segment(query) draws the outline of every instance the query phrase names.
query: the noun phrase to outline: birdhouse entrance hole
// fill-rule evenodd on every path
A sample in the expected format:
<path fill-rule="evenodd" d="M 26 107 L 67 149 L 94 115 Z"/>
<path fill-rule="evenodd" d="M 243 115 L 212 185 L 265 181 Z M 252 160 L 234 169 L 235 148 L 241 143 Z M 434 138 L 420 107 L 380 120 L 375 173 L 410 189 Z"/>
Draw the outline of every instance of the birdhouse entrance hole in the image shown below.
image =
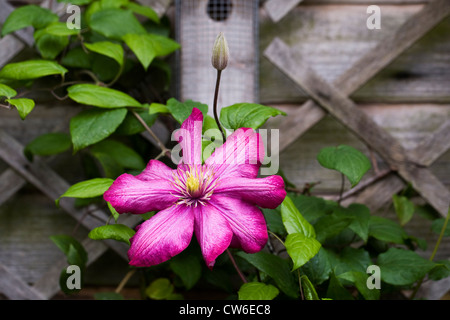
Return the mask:
<path fill-rule="evenodd" d="M 230 0 L 209 0 L 207 4 L 207 13 L 210 18 L 215 21 L 225 21 L 231 13 L 232 9 L 232 1 Z"/>

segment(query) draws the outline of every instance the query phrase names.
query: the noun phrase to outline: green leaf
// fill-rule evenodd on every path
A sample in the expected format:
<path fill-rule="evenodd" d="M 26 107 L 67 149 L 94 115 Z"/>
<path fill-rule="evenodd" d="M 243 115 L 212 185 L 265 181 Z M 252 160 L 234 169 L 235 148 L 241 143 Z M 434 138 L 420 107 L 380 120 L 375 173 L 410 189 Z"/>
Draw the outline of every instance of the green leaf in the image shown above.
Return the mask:
<path fill-rule="evenodd" d="M 90 152 L 94 158 L 98 161 L 101 166 L 103 170 L 103 176 L 107 178 L 109 178 L 116 179 L 119 175 L 123 173 L 125 169 L 115 161 L 113 157 L 106 153 L 94 152 L 90 151 Z"/>
<path fill-rule="evenodd" d="M 279 294 L 279 290 L 275 286 L 259 282 L 247 282 L 249 283 L 244 283 L 241 287 L 238 292 L 238 296 L 239 300 L 272 300 Z"/>
<path fill-rule="evenodd" d="M 169 113 L 171 113 L 170 112 L 166 105 L 165 105 L 158 103 L 151 103 L 149 107 L 149 114 L 150 114 Z"/>
<path fill-rule="evenodd" d="M 101 7 L 104 8 L 119 8 L 128 4 L 129 2 L 129 0 L 100 0 Z"/>
<path fill-rule="evenodd" d="M 333 214 L 331 215 L 327 215 L 322 217 L 318 220 L 314 226 L 316 233 L 316 237 L 318 241 L 322 243 L 327 239 L 336 236 L 349 226 L 353 222 L 354 218 L 350 216 L 346 217 L 341 217 Z"/>
<path fill-rule="evenodd" d="M 432 221 L 431 228 L 433 232 L 439 235 L 445 223 L 445 218 L 439 218 Z M 444 236 L 450 236 L 450 223 L 448 223 L 444 231 Z"/>
<path fill-rule="evenodd" d="M 334 273 L 335 272 L 331 272 L 329 284 L 327 290 L 326 297 L 336 300 L 354 300 L 353 296 L 351 294 L 348 290 L 344 288 L 339 280 Z"/>
<path fill-rule="evenodd" d="M 321 245 L 317 240 L 311 237 L 306 236 L 301 233 L 292 233 L 287 236 L 285 243 L 287 252 L 293 261 L 293 270 L 297 269 L 305 264 L 319 252 Z"/>
<path fill-rule="evenodd" d="M 198 108 L 202 112 L 205 117 L 208 110 L 208 105 L 197 102 L 191 100 L 187 100 L 183 102 L 178 101 L 174 98 L 170 98 L 167 102 L 167 108 L 177 122 L 181 125 L 190 115 L 194 107 Z"/>
<path fill-rule="evenodd" d="M 125 108 L 121 108 L 110 110 L 94 109 L 96 108 L 87 110 L 81 112 L 72 118 L 70 122 L 70 131 L 74 150 L 74 153 L 81 149 L 98 142 L 106 138 L 112 134 L 122 122 L 125 118 L 127 111 Z"/>
<path fill-rule="evenodd" d="M 361 204 L 353 203 L 347 208 L 342 207 L 338 206 L 334 209 L 334 213 L 339 217 L 350 218 L 351 222 L 348 227 L 359 236 L 360 236 L 363 241 L 367 242 L 369 234 L 369 221 L 371 216 L 369 208 L 366 206 Z"/>
<path fill-rule="evenodd" d="M 121 135 L 133 135 L 145 131 L 144 127 L 136 117 L 130 112 L 128 112 L 124 120 L 114 133 Z M 137 110 L 136 112 L 150 128 L 155 122 L 157 118 L 157 114 L 150 114 L 145 110 Z"/>
<path fill-rule="evenodd" d="M 380 268 L 381 279 L 385 282 L 394 285 L 410 285 L 424 277 L 436 264 L 429 260 L 423 258 L 413 251 L 396 248 L 391 248 L 387 251 L 379 255 L 377 262 L 377 264 Z"/>
<path fill-rule="evenodd" d="M 8 16 L 3 25 L 2 30 L 2 36 L 21 29 L 31 26 L 36 29 L 40 29 L 44 28 L 49 24 L 53 22 L 58 21 L 58 16 L 47 9 L 36 5 L 27 5 L 16 9 Z"/>
<path fill-rule="evenodd" d="M 89 43 L 85 43 L 85 47 L 89 50 L 95 52 L 99 54 L 104 55 L 113 59 L 120 65 L 122 66 L 124 62 L 124 52 L 122 46 L 116 43 L 115 43 L 108 41 L 100 41 L 102 42 Z"/>
<path fill-rule="evenodd" d="M 106 154 L 113 158 L 119 165 L 125 168 L 130 169 L 143 170 L 145 167 L 145 163 L 142 158 L 137 152 L 120 142 L 113 140 L 104 140 L 92 146 L 91 151 L 93 154 L 102 153 Z"/>
<path fill-rule="evenodd" d="M 90 54 L 85 52 L 82 47 L 75 47 L 67 52 L 62 58 L 61 60 L 61 64 L 68 67 L 74 68 L 78 68 L 91 69 L 92 67 L 93 56 Z"/>
<path fill-rule="evenodd" d="M 81 288 L 79 289 L 75 288 L 71 289 L 69 289 L 67 285 L 68 283 L 69 277 L 71 277 L 72 273 L 67 271 L 69 267 L 70 266 L 63 268 L 60 274 L 59 281 L 59 285 L 62 292 L 68 295 L 73 294 L 80 292 Z M 84 268 L 80 268 L 80 273 L 81 278 L 80 281 L 80 285 L 82 285 L 84 278 Z"/>
<path fill-rule="evenodd" d="M 126 94 L 121 91 L 105 87 L 103 87 L 91 84 L 80 84 L 71 86 L 67 89 L 70 98 L 75 101 L 82 104 L 90 105 L 102 108 L 109 108 L 132 107 L 141 107 L 142 105 L 132 97 Z"/>
<path fill-rule="evenodd" d="M 372 262 L 368 252 L 362 248 L 357 249 L 348 246 L 341 251 L 339 255 L 334 256 L 332 253 L 328 252 L 328 258 L 334 269 L 334 274 L 339 275 L 349 270 L 357 271 L 365 273 L 368 266 L 372 264 Z"/>
<path fill-rule="evenodd" d="M 263 208 L 262 211 L 264 215 L 267 225 L 267 226 L 270 231 L 282 236 L 288 235 L 287 234 L 287 232 L 282 220 L 282 219 L 281 215 L 279 211 L 280 210 Z"/>
<path fill-rule="evenodd" d="M 93 30 L 110 39 L 121 40 L 124 35 L 131 34 L 147 34 L 145 29 L 130 10 L 124 10 L 116 8 L 111 8 L 109 9 L 103 9 L 95 12 L 90 16 L 89 21 L 90 26 Z"/>
<path fill-rule="evenodd" d="M 156 23 L 160 23 L 160 20 L 156 12 L 151 8 L 150 7 L 141 5 L 134 2 L 130 2 L 126 4 L 126 8 L 130 9 L 131 10 L 135 13 L 146 17 Z"/>
<path fill-rule="evenodd" d="M 70 29 L 68 28 L 66 23 L 64 22 L 56 22 L 50 24 L 44 29 L 46 33 L 56 36 L 68 36 L 75 35 L 79 34 L 80 30 L 76 29 Z"/>
<path fill-rule="evenodd" d="M 196 255 L 191 252 L 187 252 L 183 251 L 182 253 L 170 259 L 169 264 L 174 273 L 180 277 L 187 291 L 188 290 L 192 289 L 195 285 L 200 279 L 202 274 L 202 267 L 200 259 Z"/>
<path fill-rule="evenodd" d="M 259 252 L 254 254 L 247 254 L 243 252 L 238 252 L 236 255 L 244 259 L 251 264 L 261 271 L 265 273 L 271 277 L 275 282 L 281 291 L 282 291 L 287 295 L 293 298 L 298 297 L 298 286 L 292 273 L 288 261 L 278 256 L 263 252 Z"/>
<path fill-rule="evenodd" d="M 56 245 L 66 256 L 70 265 L 77 265 L 81 268 L 85 266 L 88 260 L 88 255 L 86 251 L 82 245 L 74 238 L 68 235 L 56 235 L 49 237 Z"/>
<path fill-rule="evenodd" d="M 293 202 L 289 196 L 286 196 L 284 200 L 281 205 L 281 214 L 282 220 L 287 232 L 290 234 L 294 233 L 298 233 L 302 234 L 307 237 L 315 238 L 316 234 L 314 228 L 302 215 L 295 206 Z"/>
<path fill-rule="evenodd" d="M 429 279 L 436 281 L 446 278 L 450 276 L 450 260 L 443 260 L 435 262 L 438 264 L 429 272 Z"/>
<path fill-rule="evenodd" d="M 111 239 L 126 243 L 126 244 L 130 245 L 130 238 L 135 234 L 134 230 L 127 226 L 122 224 L 113 224 L 109 225 L 106 225 L 95 228 L 89 232 L 88 237 L 94 240 L 100 240 Z"/>
<path fill-rule="evenodd" d="M 178 43 L 171 39 L 166 37 L 154 34 L 126 34 L 123 38 L 124 41 L 128 46 L 134 53 L 146 71 L 151 63 L 155 57 L 165 56 L 177 50 L 180 46 Z"/>
<path fill-rule="evenodd" d="M 29 143 L 25 146 L 24 152 L 30 160 L 32 157 L 32 155 L 47 156 L 56 154 L 61 153 L 70 149 L 72 145 L 71 140 L 69 135 L 65 133 L 50 133 L 44 134 L 34 139 Z"/>
<path fill-rule="evenodd" d="M 147 287 L 147 288 L 145 292 L 149 298 L 157 300 L 162 300 L 166 299 L 173 293 L 174 289 L 174 288 L 169 279 L 165 278 L 159 278 L 155 280 Z"/>
<path fill-rule="evenodd" d="M 380 296 L 380 290 L 374 289 L 368 289 L 367 282 L 368 276 L 366 273 L 358 271 L 349 271 L 339 275 L 338 278 L 343 279 L 349 281 L 354 284 L 365 300 L 378 300 Z"/>
<path fill-rule="evenodd" d="M 82 181 L 73 185 L 64 193 L 56 200 L 56 204 L 59 205 L 59 201 L 62 197 L 83 198 L 91 198 L 103 195 L 103 193 L 113 184 L 114 180 L 107 178 L 96 178 L 88 180 Z"/>
<path fill-rule="evenodd" d="M 69 38 L 66 36 L 58 36 L 51 34 L 47 33 L 45 29 L 40 29 L 42 30 L 37 30 L 34 34 L 35 43 L 37 48 L 41 55 L 45 59 L 49 59 L 53 60 L 66 48 L 69 43 Z"/>
<path fill-rule="evenodd" d="M 371 167 L 370 160 L 360 151 L 350 146 L 345 145 L 341 145 L 337 147 L 328 147 L 321 149 L 317 157 L 317 159 L 322 166 L 326 168 L 338 171 L 347 177 L 353 187 L 357 185 L 363 176 Z"/>
<path fill-rule="evenodd" d="M 330 262 L 329 261 L 329 257 L 330 253 L 323 247 L 321 247 L 318 253 L 305 264 L 301 268 L 302 273 L 305 273 L 308 277 L 314 284 L 319 285 L 328 280 L 330 272 L 332 271 Z"/>
<path fill-rule="evenodd" d="M 25 98 L 21 98 L 13 99 L 15 98 L 11 99 L 6 99 L 5 101 L 16 107 L 20 116 L 22 120 L 25 120 L 26 116 L 34 109 L 35 104 L 33 100 L 31 99 Z"/>
<path fill-rule="evenodd" d="M 320 299 L 313 285 L 306 275 L 302 275 L 300 278 L 300 279 L 302 286 L 303 293 L 306 300 L 320 300 Z"/>
<path fill-rule="evenodd" d="M 389 219 L 377 216 L 371 216 L 369 222 L 369 236 L 373 237 L 379 240 L 391 243 L 404 244 L 404 240 L 408 237 L 406 233 L 402 227 L 397 223 Z"/>
<path fill-rule="evenodd" d="M 4 84 L 0 83 L 0 97 L 5 97 L 9 99 L 17 95 L 17 92 L 12 88 Z"/>
<path fill-rule="evenodd" d="M 395 195 L 395 193 L 392 197 L 393 202 L 395 211 L 398 219 L 399 219 L 400 225 L 403 226 L 408 222 L 409 222 L 413 215 L 415 210 L 415 206 L 414 205 L 407 197 L 403 196 Z"/>
<path fill-rule="evenodd" d="M 27 80 L 34 79 L 50 75 L 59 75 L 63 76 L 68 70 L 57 63 L 53 61 L 41 60 L 29 60 L 20 62 L 10 63 L 4 66 L 0 71 L 0 78 L 15 80 Z"/>
<path fill-rule="evenodd" d="M 226 107 L 222 108 L 220 114 L 220 121 L 223 126 L 228 129 L 236 130 L 243 127 L 257 129 L 263 125 L 269 118 L 279 115 L 286 115 L 285 113 L 275 108 L 253 103 L 239 103 Z"/>
<path fill-rule="evenodd" d="M 98 293 L 94 293 L 94 299 L 97 300 L 124 300 L 124 298 L 120 293 L 112 292 L 96 292 Z"/>
<path fill-rule="evenodd" d="M 107 202 L 107 205 L 116 223 L 118 219 L 120 214 L 119 214 L 111 204 L 110 202 Z"/>
<path fill-rule="evenodd" d="M 301 213 L 304 218 L 308 221 L 312 221 L 324 215 L 327 211 L 327 205 L 326 201 L 322 198 L 312 196 L 302 195 L 296 195 L 292 196 L 292 200 L 295 206 Z"/>

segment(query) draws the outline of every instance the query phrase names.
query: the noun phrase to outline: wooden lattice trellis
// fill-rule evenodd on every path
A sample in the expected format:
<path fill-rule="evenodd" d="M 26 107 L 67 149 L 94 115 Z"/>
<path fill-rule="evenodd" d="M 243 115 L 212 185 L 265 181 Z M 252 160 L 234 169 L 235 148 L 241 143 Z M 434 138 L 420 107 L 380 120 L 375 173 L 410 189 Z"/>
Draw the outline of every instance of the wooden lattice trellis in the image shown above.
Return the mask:
<path fill-rule="evenodd" d="M 379 153 L 389 166 L 391 173 L 377 179 L 356 196 L 346 200 L 366 202 L 372 197 L 370 207 L 375 210 L 391 199 L 392 195 L 400 191 L 405 185 L 403 181 L 410 182 L 426 201 L 436 209 L 441 215 L 446 216 L 450 199 L 450 192 L 431 172 L 428 168 L 436 159 L 450 148 L 450 120 L 446 121 L 434 134 L 412 151 L 408 151 L 386 131 L 380 127 L 347 97 L 379 72 L 436 25 L 450 13 L 450 2 L 443 0 L 431 1 L 419 12 L 407 20 L 397 31 L 386 38 L 352 66 L 331 85 L 319 77 L 309 66 L 306 60 L 293 53 L 289 47 L 276 37 L 263 54 L 312 98 L 306 102 L 280 124 L 280 152 L 297 139 L 310 128 L 329 113 L 360 137 L 370 148 Z M 274 7 L 281 6 L 282 1 L 270 0 L 266 4 Z M 280 20 L 284 12 L 275 17 Z"/>
<path fill-rule="evenodd" d="M 40 159 L 35 159 L 31 162 L 23 155 L 24 146 L 5 131 L 0 128 L 0 157 L 10 168 L 4 171 L 0 176 L 0 205 L 12 196 L 28 183 L 32 184 L 52 201 L 56 199 L 71 186 L 48 165 Z M 29 285 L 14 272 L 0 262 L 0 292 L 10 299 L 19 299 L 42 300 L 52 298 L 59 290 L 59 276 L 63 268 L 67 266 L 67 260 L 63 258 L 55 264 L 33 284 Z M 32 46 L 34 42 L 32 30 L 21 30 L 0 39 L 0 47 L 2 55 L 0 57 L 0 68 L 4 65 L 28 45 Z M 104 224 L 108 221 L 109 214 L 93 205 L 88 208 L 89 214 L 75 208 L 73 199 L 64 199 L 60 204 L 61 208 L 89 230 Z M 127 247 L 115 241 L 94 241 L 87 237 L 81 242 L 88 254 L 88 266 L 96 260 L 109 248 L 116 252 L 122 258 L 127 260 Z M 160 17 L 165 13 L 171 1 L 163 0 L 141 0 L 143 4 L 151 5 Z M 7 17 L 14 9 L 6 0 L 0 0 L 0 23 L 4 22 Z M 127 215 L 120 222 L 133 228 L 141 220 L 138 216 Z M 143 134 L 150 142 L 157 144 L 148 134 Z M 41 5 L 47 7 L 49 3 L 45 0 Z"/>
<path fill-rule="evenodd" d="M 318 77 L 310 67 L 305 59 L 301 58 L 279 39 L 275 39 L 265 52 L 265 56 L 309 95 L 311 99 L 294 111 L 280 126 L 280 153 L 317 123 L 328 113 L 349 128 L 384 159 L 389 166 L 389 173 L 378 176 L 366 183 L 363 188 L 345 199 L 344 205 L 353 202 L 366 203 L 373 211 L 390 201 L 391 197 L 405 187 L 405 182 L 411 182 L 415 189 L 438 211 L 445 217 L 447 213 L 450 197 L 450 191 L 427 169 L 436 159 L 450 148 L 450 120 L 448 120 L 429 137 L 413 150 L 406 151 L 404 147 L 384 130 L 377 125 L 352 102 L 348 97 L 379 72 L 436 25 L 450 13 L 450 2 L 446 0 L 431 0 L 422 10 L 407 20 L 400 28 L 353 65 L 334 82 L 330 84 Z M 23 145 L 0 129 L 0 158 L 11 167 L 0 175 L 0 205 L 6 201 L 27 183 L 31 183 L 52 200 L 59 197 L 70 185 L 41 160 L 30 162 L 23 156 Z M 26 283 L 16 274 L 0 263 L 0 291 L 11 299 L 50 299 L 59 289 L 58 278 L 62 268 L 68 263 L 63 258 L 31 286 Z M 22 31 L 0 39 L 0 66 L 4 65 L 27 45 L 33 45 L 32 32 Z M 97 226 L 107 219 L 107 213 L 91 207 L 91 216 L 75 209 L 70 199 L 65 199 L 61 204 L 62 209 L 89 229 Z M 110 247 L 122 257 L 126 258 L 126 248 L 113 241 L 97 242 L 86 238 L 82 242 L 89 254 L 89 264 L 102 255 Z M 274 21 L 278 21 L 302 0 L 267 0 L 265 5 Z M 4 0 L 0 0 L 0 22 L 4 21 L 12 9 Z M 152 4 L 162 16 L 170 1 L 154 0 Z M 121 222 L 131 226 L 138 222 L 131 216 Z"/>

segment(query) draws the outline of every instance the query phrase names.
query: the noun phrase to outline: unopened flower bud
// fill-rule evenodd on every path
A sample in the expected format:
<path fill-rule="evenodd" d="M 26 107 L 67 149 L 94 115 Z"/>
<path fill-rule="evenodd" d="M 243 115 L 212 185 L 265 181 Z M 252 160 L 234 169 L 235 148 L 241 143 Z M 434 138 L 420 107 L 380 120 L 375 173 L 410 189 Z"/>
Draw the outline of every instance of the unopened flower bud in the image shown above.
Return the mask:
<path fill-rule="evenodd" d="M 221 32 L 220 32 L 215 41 L 212 52 L 212 57 L 211 61 L 214 68 L 220 71 L 226 68 L 229 58 L 229 52 L 228 45 L 223 33 Z"/>

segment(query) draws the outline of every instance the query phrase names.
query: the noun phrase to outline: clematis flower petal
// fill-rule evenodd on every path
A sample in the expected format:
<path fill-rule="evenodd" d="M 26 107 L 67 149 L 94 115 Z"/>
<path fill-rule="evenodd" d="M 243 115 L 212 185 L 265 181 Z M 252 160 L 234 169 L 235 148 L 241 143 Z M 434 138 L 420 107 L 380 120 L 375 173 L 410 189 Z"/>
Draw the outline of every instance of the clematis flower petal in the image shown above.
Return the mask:
<path fill-rule="evenodd" d="M 176 205 L 159 212 L 151 218 L 142 223 L 137 230 L 136 234 L 130 238 L 131 246 L 128 252 L 129 262 L 130 265 L 141 267 L 146 267 L 158 264 L 168 260 L 183 251 L 189 244 L 193 235 L 194 221 L 194 215 L 191 207 L 180 205 Z"/>
<path fill-rule="evenodd" d="M 237 197 L 243 200 L 264 208 L 269 208 L 273 209 L 279 206 L 283 201 L 286 195 L 284 183 L 282 177 L 275 175 L 269 177 L 250 179 L 251 178 L 236 177 L 222 178 L 214 191 L 215 194 L 220 194 L 226 196 Z"/>
<path fill-rule="evenodd" d="M 138 175 L 135 177 L 139 179 L 146 181 L 156 179 L 163 179 L 172 180 L 173 176 L 173 173 L 177 171 L 173 169 L 172 169 L 159 160 L 150 160 L 147 165 L 145 169 Z"/>
<path fill-rule="evenodd" d="M 130 174 L 122 174 L 116 179 L 112 185 L 104 194 L 104 199 L 109 202 L 120 213 L 127 213 L 142 214 L 150 211 L 166 209 L 176 202 L 177 197 L 170 181 L 161 179 L 155 179 L 147 181 L 141 180 Z"/>
<path fill-rule="evenodd" d="M 183 152 L 182 161 L 185 164 L 189 164 L 193 165 L 196 164 L 201 165 L 202 161 L 202 137 L 203 115 L 201 111 L 197 108 L 193 108 L 191 115 L 182 123 L 181 128 L 174 132 L 174 137 L 179 143 Z"/>
<path fill-rule="evenodd" d="M 234 176 L 251 178 L 255 178 L 264 159 L 265 149 L 260 135 L 250 128 L 240 128 L 230 135 L 222 146 L 218 147 L 214 152 L 204 163 L 208 166 L 214 167 L 216 174 L 220 176 Z"/>
<path fill-rule="evenodd" d="M 226 219 L 222 216 L 221 212 L 214 207 L 208 205 L 204 206 L 200 205 L 194 209 L 195 220 L 195 224 L 194 228 L 197 239 L 201 248 L 204 259 L 208 267 L 211 269 L 214 265 L 216 258 L 221 254 L 229 247 L 233 234 L 232 230 L 229 225 Z"/>
<path fill-rule="evenodd" d="M 208 204 L 208 205 L 216 208 L 223 216 L 227 221 L 233 233 L 232 245 L 235 247 L 239 247 L 248 253 L 255 253 L 261 250 L 266 244 L 268 237 L 267 229 L 265 220 L 261 210 L 254 205 L 248 203 L 243 200 L 236 198 L 221 196 L 223 195 L 214 194 Z"/>

